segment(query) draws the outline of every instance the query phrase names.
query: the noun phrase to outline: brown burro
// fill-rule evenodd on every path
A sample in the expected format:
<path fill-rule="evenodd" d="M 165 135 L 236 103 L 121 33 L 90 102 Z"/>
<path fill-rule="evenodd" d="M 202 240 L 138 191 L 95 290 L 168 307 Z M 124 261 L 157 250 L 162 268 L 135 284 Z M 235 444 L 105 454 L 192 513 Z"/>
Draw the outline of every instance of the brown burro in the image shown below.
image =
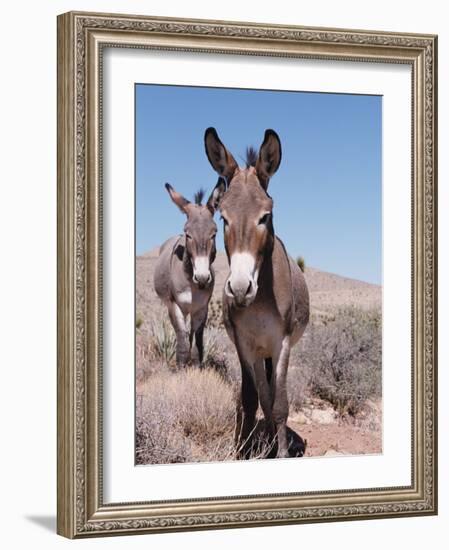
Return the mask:
<path fill-rule="evenodd" d="M 270 179 L 278 169 L 281 159 L 281 146 L 279 136 L 272 130 L 266 130 L 263 142 L 258 153 L 250 149 L 245 168 L 239 168 L 234 158 L 220 140 L 215 128 L 208 128 L 205 133 L 206 154 L 213 168 L 226 182 L 226 191 L 220 183 L 215 190 L 215 198 L 224 223 L 224 241 L 230 269 L 223 293 L 223 316 L 227 333 L 235 345 L 241 366 L 242 381 L 240 401 L 237 406 L 235 437 L 238 458 L 249 458 L 251 450 L 251 436 L 254 432 L 256 413 L 259 401 L 265 418 L 265 427 L 277 457 L 290 457 L 287 436 L 288 401 L 287 392 L 287 373 L 291 348 L 299 341 L 309 321 L 309 294 L 302 271 L 288 254 L 281 240 L 275 235 L 273 223 L 273 201 L 267 192 Z"/>
<path fill-rule="evenodd" d="M 176 362 L 178 367 L 185 367 L 190 361 L 203 363 L 203 334 L 208 312 L 208 305 L 214 288 L 214 273 L 212 265 L 216 255 L 215 238 L 217 227 L 213 219 L 217 204 L 217 198 L 225 184 L 220 180 L 205 205 L 201 204 L 202 193 L 196 195 L 196 203 L 192 203 L 177 192 L 167 183 L 166 188 L 172 200 L 187 217 L 183 234 L 171 238 L 161 245 L 155 268 L 154 279 L 154 287 L 157 294 L 167 307 L 170 320 L 176 334 Z M 194 337 L 196 354 L 191 354 Z M 190 330 L 186 321 L 190 315 Z"/>

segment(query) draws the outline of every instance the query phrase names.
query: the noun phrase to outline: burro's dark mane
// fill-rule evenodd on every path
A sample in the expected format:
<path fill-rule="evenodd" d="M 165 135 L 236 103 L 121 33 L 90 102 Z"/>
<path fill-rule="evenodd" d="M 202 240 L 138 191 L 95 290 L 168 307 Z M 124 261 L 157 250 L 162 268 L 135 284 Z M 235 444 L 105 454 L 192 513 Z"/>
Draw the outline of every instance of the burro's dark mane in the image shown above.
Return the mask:
<path fill-rule="evenodd" d="M 248 168 L 251 166 L 255 167 L 258 157 L 258 151 L 252 146 L 250 146 L 246 148 L 246 153 L 245 157 L 246 167 Z"/>
<path fill-rule="evenodd" d="M 202 188 L 200 188 L 194 195 L 194 200 L 195 204 L 200 205 L 202 204 L 203 199 L 205 195 L 205 190 Z"/>

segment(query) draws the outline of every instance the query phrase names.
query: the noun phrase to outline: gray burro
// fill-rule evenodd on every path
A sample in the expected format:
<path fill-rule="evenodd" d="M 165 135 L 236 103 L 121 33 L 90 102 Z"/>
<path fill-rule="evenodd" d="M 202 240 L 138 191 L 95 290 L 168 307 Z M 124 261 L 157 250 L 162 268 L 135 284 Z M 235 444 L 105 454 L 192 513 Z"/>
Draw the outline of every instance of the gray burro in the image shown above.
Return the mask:
<path fill-rule="evenodd" d="M 159 297 L 165 304 L 168 310 L 170 320 L 176 333 L 176 362 L 178 367 L 184 367 L 190 362 L 202 364 L 203 358 L 203 332 L 207 320 L 208 306 L 213 290 L 215 277 L 212 265 L 216 255 L 215 238 L 217 227 L 213 218 L 218 203 L 217 198 L 224 186 L 224 182 L 220 180 L 205 205 L 201 204 L 201 195 L 195 204 L 187 200 L 167 183 L 166 188 L 172 200 L 187 217 L 183 234 L 170 238 L 161 246 L 154 274 L 154 288 Z M 190 329 L 187 321 L 190 315 Z"/>
<path fill-rule="evenodd" d="M 278 135 L 272 130 L 266 130 L 258 155 L 253 149 L 248 149 L 246 166 L 241 168 L 220 140 L 214 127 L 205 131 L 205 146 L 207 157 L 218 175 L 226 181 L 226 189 L 220 180 L 212 195 L 217 203 L 224 223 L 224 239 L 230 270 L 223 292 L 223 313 L 226 330 L 235 345 L 240 362 L 242 375 L 241 398 L 237 409 L 235 437 L 238 457 L 249 457 L 251 449 L 251 435 L 254 431 L 256 415 L 259 400 L 263 411 L 267 433 L 273 442 L 277 458 L 290 456 L 286 425 L 288 414 L 287 373 L 291 348 L 301 337 L 309 321 L 309 295 L 303 273 L 286 251 L 282 241 L 275 236 L 272 216 L 273 202 L 267 191 L 270 179 L 278 169 L 281 159 L 281 145 Z"/>

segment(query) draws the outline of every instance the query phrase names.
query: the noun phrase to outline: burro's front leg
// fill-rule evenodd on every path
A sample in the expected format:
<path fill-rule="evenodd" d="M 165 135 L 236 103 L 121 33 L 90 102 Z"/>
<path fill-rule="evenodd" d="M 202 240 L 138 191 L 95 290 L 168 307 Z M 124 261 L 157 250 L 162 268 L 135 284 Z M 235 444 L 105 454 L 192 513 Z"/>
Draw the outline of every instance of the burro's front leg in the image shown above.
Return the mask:
<path fill-rule="evenodd" d="M 203 366 L 204 352 L 204 329 L 206 324 L 207 318 L 207 308 L 192 315 L 191 320 L 190 338 L 191 354 L 192 362 L 200 366 Z M 193 339 L 194 341 L 194 347 L 192 350 Z"/>
<path fill-rule="evenodd" d="M 254 373 L 254 363 L 255 359 L 242 341 L 235 335 L 235 343 L 241 367 L 242 382 L 240 395 L 237 401 L 237 407 L 235 437 L 237 445 L 237 458 L 250 458 L 252 446 L 257 408 L 259 400 Z"/>
<path fill-rule="evenodd" d="M 263 359 L 258 358 L 255 363 L 254 370 L 259 400 L 265 419 L 265 429 L 270 441 L 270 443 L 275 435 L 275 429 L 272 411 L 272 404 L 273 406 L 270 384 L 267 379 L 267 375 L 265 367 L 265 363 Z"/>
<path fill-rule="evenodd" d="M 237 443 L 237 458 L 242 458 L 246 459 L 250 458 L 251 454 L 255 423 L 255 419 L 258 406 L 258 396 L 254 378 L 251 372 L 251 367 L 247 364 L 241 364 L 242 374 L 242 379 L 241 394 L 237 406 L 242 408 L 237 410 L 235 436 Z"/>
<path fill-rule="evenodd" d="M 176 361 L 177 367 L 185 367 L 188 363 L 190 359 L 190 351 L 189 332 L 188 330 L 185 316 L 177 303 L 171 300 L 168 305 L 169 317 L 176 334 Z"/>
<path fill-rule="evenodd" d="M 290 336 L 286 335 L 283 339 L 277 357 L 273 357 L 275 366 L 273 375 L 274 379 L 273 382 L 274 398 L 272 415 L 275 425 L 278 445 L 277 458 L 285 458 L 289 456 L 288 450 L 287 431 L 287 422 L 289 406 L 287 391 L 287 375 L 291 345 Z"/>

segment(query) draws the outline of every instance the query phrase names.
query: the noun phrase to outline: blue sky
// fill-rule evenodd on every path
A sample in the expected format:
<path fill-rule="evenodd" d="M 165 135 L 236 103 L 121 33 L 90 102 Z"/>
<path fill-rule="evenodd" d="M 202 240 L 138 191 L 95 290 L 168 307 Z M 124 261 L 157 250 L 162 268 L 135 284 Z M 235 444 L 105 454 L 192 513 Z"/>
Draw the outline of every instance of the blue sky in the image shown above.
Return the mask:
<path fill-rule="evenodd" d="M 247 144 L 260 147 L 266 127 L 274 129 L 280 136 L 283 153 L 281 166 L 270 182 L 269 191 L 274 201 L 274 225 L 276 234 L 283 240 L 290 255 L 304 257 L 307 265 L 349 277 L 380 284 L 382 269 L 382 171 L 381 144 L 382 97 L 375 96 L 188 87 L 138 84 L 136 88 L 136 253 L 141 254 L 157 246 L 169 237 L 182 232 L 184 217 L 171 201 L 163 185 L 168 182 L 190 200 L 200 186 L 211 192 L 218 179 L 204 152 L 203 135 L 207 127 L 214 126 L 223 142 L 241 165 Z M 217 247 L 223 249 L 222 227 L 217 214 Z"/>

